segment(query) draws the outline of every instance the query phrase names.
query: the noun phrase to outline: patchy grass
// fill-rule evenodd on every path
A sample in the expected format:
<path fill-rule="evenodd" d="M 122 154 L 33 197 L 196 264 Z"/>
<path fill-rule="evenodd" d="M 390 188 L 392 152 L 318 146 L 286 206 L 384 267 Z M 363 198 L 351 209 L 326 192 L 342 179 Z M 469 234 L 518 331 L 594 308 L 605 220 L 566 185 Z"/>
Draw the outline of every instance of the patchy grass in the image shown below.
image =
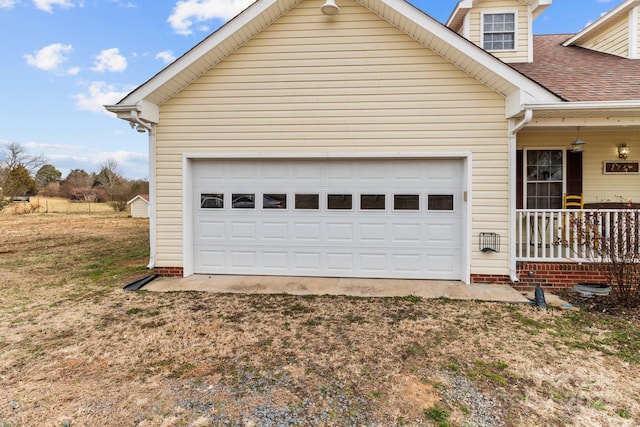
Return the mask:
<path fill-rule="evenodd" d="M 414 296 L 380 299 L 326 296 L 258 295 L 226 295 L 192 292 L 161 294 L 123 291 L 121 286 L 146 275 L 148 222 L 107 211 L 99 214 L 58 214 L 0 215 L 0 287 L 0 425 L 128 425 L 148 426 L 209 425 L 441 426 L 602 425 L 631 426 L 640 424 L 640 324 L 583 312 L 543 311 L 527 306 L 439 299 L 427 300 Z"/>

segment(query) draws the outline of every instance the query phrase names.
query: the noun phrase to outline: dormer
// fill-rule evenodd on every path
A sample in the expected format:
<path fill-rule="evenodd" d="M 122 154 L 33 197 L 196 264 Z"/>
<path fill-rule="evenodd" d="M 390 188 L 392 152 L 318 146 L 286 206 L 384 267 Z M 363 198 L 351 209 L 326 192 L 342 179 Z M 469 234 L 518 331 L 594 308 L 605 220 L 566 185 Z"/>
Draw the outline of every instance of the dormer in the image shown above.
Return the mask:
<path fill-rule="evenodd" d="M 640 0 L 627 0 L 588 26 L 562 45 L 567 46 L 577 46 L 630 59 L 640 59 Z"/>
<path fill-rule="evenodd" d="M 446 24 L 451 29 L 505 62 L 514 63 L 533 62 L 533 20 L 539 16 L 552 2 L 552 0 L 460 0 Z"/>

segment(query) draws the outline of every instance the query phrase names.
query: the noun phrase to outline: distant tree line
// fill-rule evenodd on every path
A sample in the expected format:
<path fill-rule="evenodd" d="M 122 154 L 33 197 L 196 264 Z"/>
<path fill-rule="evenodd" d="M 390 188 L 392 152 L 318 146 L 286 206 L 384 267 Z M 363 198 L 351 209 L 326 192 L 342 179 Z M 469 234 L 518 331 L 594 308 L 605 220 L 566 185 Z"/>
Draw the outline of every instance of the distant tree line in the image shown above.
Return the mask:
<path fill-rule="evenodd" d="M 130 180 L 123 177 L 118 163 L 111 159 L 101 163 L 99 173 L 90 173 L 82 169 L 72 169 L 66 177 L 62 179 L 62 173 L 54 166 L 48 163 L 44 156 L 29 154 L 23 145 L 11 142 L 4 145 L 0 154 L 0 210 L 10 203 L 15 200 L 23 200 L 28 197 L 39 195 L 46 197 L 61 197 L 80 202 L 105 202 L 110 204 L 114 210 L 121 211 L 126 210 L 126 202 L 138 194 L 148 194 L 149 190 L 148 180 Z"/>

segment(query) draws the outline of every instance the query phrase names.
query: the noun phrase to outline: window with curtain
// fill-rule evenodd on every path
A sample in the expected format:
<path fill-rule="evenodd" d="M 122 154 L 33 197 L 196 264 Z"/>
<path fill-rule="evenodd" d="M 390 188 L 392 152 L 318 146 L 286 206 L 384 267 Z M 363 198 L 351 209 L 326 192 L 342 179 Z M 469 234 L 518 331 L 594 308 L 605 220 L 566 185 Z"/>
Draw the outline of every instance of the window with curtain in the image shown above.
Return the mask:
<path fill-rule="evenodd" d="M 563 188 L 564 184 L 563 155 L 563 150 L 526 150 L 526 209 L 562 209 L 563 205 Z"/>

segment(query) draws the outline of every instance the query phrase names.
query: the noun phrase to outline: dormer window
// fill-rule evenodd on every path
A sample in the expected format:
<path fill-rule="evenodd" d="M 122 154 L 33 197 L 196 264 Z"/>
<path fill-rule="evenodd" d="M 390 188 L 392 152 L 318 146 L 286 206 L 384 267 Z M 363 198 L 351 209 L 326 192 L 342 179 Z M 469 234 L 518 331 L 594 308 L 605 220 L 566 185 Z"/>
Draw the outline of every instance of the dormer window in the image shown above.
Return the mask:
<path fill-rule="evenodd" d="M 516 34 L 515 29 L 516 13 L 485 13 L 483 16 L 483 48 L 488 51 L 509 50 L 513 50 L 516 48 L 515 43 Z"/>

